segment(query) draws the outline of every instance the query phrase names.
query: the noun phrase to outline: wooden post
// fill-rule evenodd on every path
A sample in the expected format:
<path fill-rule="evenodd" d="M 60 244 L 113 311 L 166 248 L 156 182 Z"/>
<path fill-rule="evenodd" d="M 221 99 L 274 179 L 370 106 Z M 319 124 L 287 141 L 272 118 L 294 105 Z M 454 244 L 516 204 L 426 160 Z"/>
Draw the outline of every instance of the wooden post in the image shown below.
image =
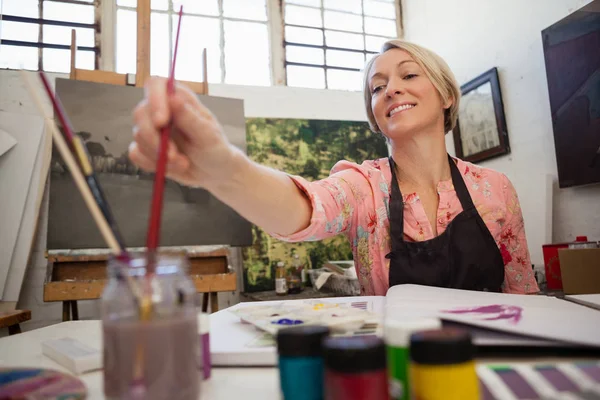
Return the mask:
<path fill-rule="evenodd" d="M 76 79 L 76 51 L 77 53 L 76 30 L 72 28 L 71 33 L 71 42 L 70 51 L 71 55 L 70 66 L 70 79 Z"/>
<path fill-rule="evenodd" d="M 137 53 L 136 76 L 136 87 L 143 87 L 147 79 L 150 75 L 150 50 L 151 32 L 150 28 L 151 18 L 151 11 L 150 0 L 137 0 Z"/>
<path fill-rule="evenodd" d="M 202 52 L 202 62 L 203 76 L 202 89 L 202 93 L 200 94 L 208 95 L 208 77 L 207 56 L 207 50 L 205 47 Z"/>

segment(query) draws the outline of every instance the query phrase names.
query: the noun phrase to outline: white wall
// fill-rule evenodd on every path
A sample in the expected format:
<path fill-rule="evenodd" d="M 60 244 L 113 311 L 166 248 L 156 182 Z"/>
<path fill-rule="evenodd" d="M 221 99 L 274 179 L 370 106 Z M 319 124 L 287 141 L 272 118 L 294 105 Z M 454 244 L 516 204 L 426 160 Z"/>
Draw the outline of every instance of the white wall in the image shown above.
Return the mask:
<path fill-rule="evenodd" d="M 247 117 L 298 118 L 356 120 L 367 120 L 363 106 L 361 93 L 353 92 L 280 87 L 258 87 L 223 85 L 210 85 L 209 91 L 211 95 L 244 99 L 245 113 Z M 45 257 L 46 243 L 48 199 L 46 194 L 42 206 L 36 239 L 27 270 L 17 307 L 21 309 L 30 309 L 32 313 L 32 320 L 22 325 L 22 330 L 29 330 L 60 322 L 62 317 L 62 303 L 44 303 L 43 298 L 43 285 L 46 277 L 47 261 Z M 0 110 L 26 115 L 38 115 L 35 105 L 31 100 L 18 71 L 0 70 Z M 80 319 L 99 318 L 98 301 L 80 301 L 79 306 Z M 220 295 L 220 309 L 239 302 L 239 293 L 225 294 Z M 240 251 L 234 252 L 231 264 L 237 271 L 241 271 Z M 60 74 L 48 74 L 53 84 L 55 77 L 68 77 Z M 241 273 L 239 273 L 238 288 L 242 287 Z M 46 101 L 46 108 L 50 110 L 50 104 Z M 32 74 L 32 79 L 38 79 Z M 7 332 L 0 332 L 1 336 Z"/>
<path fill-rule="evenodd" d="M 520 197 L 526 223 L 526 230 L 533 263 L 543 263 L 541 247 L 545 240 L 570 241 L 577 235 L 588 235 L 591 239 L 600 240 L 600 185 L 558 190 L 556 162 L 541 36 L 543 29 L 590 2 L 590 0 L 403 0 L 404 33 L 406 39 L 428 47 L 442 56 L 453 70 L 461 85 L 493 67 L 498 67 L 512 154 L 479 164 L 505 172 L 515 185 Z M 554 180 L 552 234 L 544 232 L 549 219 L 546 215 L 544 203 L 547 174 Z M 450 134 L 447 147 L 453 153 L 454 145 Z"/>

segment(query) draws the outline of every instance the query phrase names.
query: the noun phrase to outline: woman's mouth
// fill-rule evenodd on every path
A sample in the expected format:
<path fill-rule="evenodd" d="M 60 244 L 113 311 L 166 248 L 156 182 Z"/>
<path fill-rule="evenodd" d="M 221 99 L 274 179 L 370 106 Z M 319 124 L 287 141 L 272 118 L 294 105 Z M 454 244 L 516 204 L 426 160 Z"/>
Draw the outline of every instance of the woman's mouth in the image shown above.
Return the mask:
<path fill-rule="evenodd" d="M 391 117 L 396 114 L 400 112 L 408 110 L 416 106 L 416 104 L 403 104 L 405 105 L 401 105 L 394 108 L 388 113 L 388 117 Z"/>

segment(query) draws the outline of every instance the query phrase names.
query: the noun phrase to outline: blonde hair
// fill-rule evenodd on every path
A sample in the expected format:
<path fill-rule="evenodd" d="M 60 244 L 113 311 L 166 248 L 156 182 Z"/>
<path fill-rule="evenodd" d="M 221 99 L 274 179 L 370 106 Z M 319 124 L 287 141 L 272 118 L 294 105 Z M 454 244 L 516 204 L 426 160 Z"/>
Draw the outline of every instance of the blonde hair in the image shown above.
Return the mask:
<path fill-rule="evenodd" d="M 444 128 L 446 133 L 452 130 L 456 125 L 458 114 L 461 93 L 460 88 L 453 73 L 445 61 L 438 55 L 432 51 L 421 46 L 399 39 L 394 39 L 384 43 L 378 55 L 373 56 L 366 65 L 364 71 L 364 96 L 369 125 L 374 132 L 380 132 L 371 108 L 372 93 L 369 84 L 369 77 L 370 71 L 374 62 L 378 56 L 391 49 L 397 48 L 406 51 L 423 70 L 438 92 L 444 105 L 451 100 L 453 104 L 444 112 Z"/>

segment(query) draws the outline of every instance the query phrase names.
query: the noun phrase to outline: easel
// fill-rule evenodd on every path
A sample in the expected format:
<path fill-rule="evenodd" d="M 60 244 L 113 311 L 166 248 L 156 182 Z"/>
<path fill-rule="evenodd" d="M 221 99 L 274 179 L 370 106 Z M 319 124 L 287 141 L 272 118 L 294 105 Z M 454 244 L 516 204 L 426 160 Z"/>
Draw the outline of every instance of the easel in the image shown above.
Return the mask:
<path fill-rule="evenodd" d="M 44 286 L 44 302 L 62 301 L 63 305 L 63 321 L 79 319 L 77 301 L 96 299 L 100 298 L 107 280 L 106 265 L 109 255 L 108 251 L 67 251 L 47 254 L 48 262 L 47 276 Z M 111 71 L 76 69 L 76 31 L 72 30 L 71 45 L 70 79 L 108 84 L 142 87 L 150 76 L 150 32 L 151 13 L 150 0 L 137 0 L 137 56 L 135 81 L 131 80 L 131 74 L 121 74 Z M 228 262 L 229 251 L 225 246 L 214 250 L 206 251 L 187 251 L 190 267 L 189 274 L 193 280 L 198 293 L 203 293 L 202 311 L 207 312 L 210 299 L 211 312 L 218 311 L 218 292 L 234 292 L 237 287 L 236 273 L 230 270 Z M 178 81 L 178 83 L 185 85 L 197 94 L 208 95 L 207 62 L 206 48 L 202 50 L 203 82 Z"/>

